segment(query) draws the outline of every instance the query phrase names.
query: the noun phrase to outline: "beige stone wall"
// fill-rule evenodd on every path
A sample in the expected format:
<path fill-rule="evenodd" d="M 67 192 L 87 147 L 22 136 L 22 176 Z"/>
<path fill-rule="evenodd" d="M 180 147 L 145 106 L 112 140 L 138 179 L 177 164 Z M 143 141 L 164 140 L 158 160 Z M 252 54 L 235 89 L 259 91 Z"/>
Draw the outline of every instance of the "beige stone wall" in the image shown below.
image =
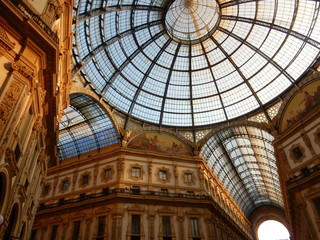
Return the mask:
<path fill-rule="evenodd" d="M 132 214 L 139 215 L 141 220 L 140 228 L 141 240 L 162 239 L 162 216 L 169 216 L 171 225 L 172 239 L 179 240 L 192 239 L 190 220 L 192 218 L 197 218 L 199 225 L 199 237 L 202 239 L 245 239 L 242 237 L 232 232 L 225 222 L 223 225 L 218 219 L 213 217 L 211 212 L 207 209 L 184 207 L 156 205 L 119 203 L 115 204 L 107 204 L 87 209 L 82 207 L 54 217 L 39 219 L 34 226 L 37 232 L 36 239 L 50 239 L 53 226 L 57 226 L 58 229 L 56 239 L 72 239 L 73 235 L 74 221 L 81 221 L 80 226 L 79 239 L 94 239 L 101 236 L 97 236 L 98 222 L 98 218 L 102 216 L 106 216 L 104 239 L 130 239 L 131 235 L 131 218 Z"/>
<path fill-rule="evenodd" d="M 315 199 L 320 197 L 320 187 L 319 185 L 320 173 L 320 109 L 317 104 L 312 110 L 304 114 L 303 118 L 280 133 L 280 135 L 275 139 L 274 144 L 277 156 L 280 175 L 285 199 L 285 206 L 287 211 L 287 215 L 290 225 L 291 236 L 295 239 L 299 240 L 310 239 L 320 239 L 320 217 L 319 212 L 320 206 L 316 206 Z M 307 79 L 305 80 L 306 84 L 302 87 L 301 93 L 303 93 L 303 89 L 309 85 L 319 83 L 319 76 L 311 76 L 308 83 Z M 300 92 L 292 96 L 286 104 L 290 106 L 298 101 L 295 100 Z M 279 117 L 289 115 L 284 110 Z M 285 125 L 285 123 L 280 123 L 280 125 Z M 283 107 L 285 109 L 290 107 Z"/>
<path fill-rule="evenodd" d="M 193 157 L 168 155 L 159 153 L 135 151 L 115 145 L 106 147 L 98 153 L 93 152 L 61 161 L 58 165 L 49 169 L 45 185 L 46 191 L 42 193 L 41 204 L 35 222 L 34 229 L 37 233 L 37 239 L 50 238 L 53 226 L 58 225 L 57 239 L 72 239 L 73 230 L 72 219 L 78 219 L 81 223 L 80 239 L 94 238 L 97 230 L 97 219 L 104 212 L 106 219 L 106 228 L 105 239 L 130 239 L 131 233 L 131 214 L 140 214 L 141 222 L 141 239 L 162 239 L 161 216 L 169 216 L 172 229 L 172 239 L 192 239 L 190 229 L 190 218 L 198 218 L 201 239 L 215 239 L 216 234 L 225 234 L 225 236 L 217 239 L 227 239 L 227 235 L 232 239 L 250 239 L 251 233 L 249 223 L 243 214 L 209 170 L 202 159 Z M 135 175 L 131 169 L 140 169 L 140 175 Z M 165 180 L 160 175 L 160 171 L 167 171 Z M 88 174 L 88 183 L 83 184 L 83 178 Z M 133 192 L 135 187 L 140 187 L 139 193 Z M 64 189 L 64 181 L 68 181 L 68 187 Z M 185 178 L 185 174 L 190 174 L 189 179 Z M 103 194 L 104 189 L 108 189 L 107 193 Z M 111 172 L 106 175 L 107 170 Z"/>
<path fill-rule="evenodd" d="M 64 108 L 68 101 L 56 87 L 56 83 L 60 83 L 66 89 L 70 82 L 70 75 L 69 64 L 64 63 L 70 56 L 66 57 L 62 53 L 59 60 L 59 47 L 70 47 L 71 31 L 70 25 L 63 26 L 59 37 L 63 36 L 61 44 L 35 20 L 31 18 L 26 21 L 26 14 L 31 14 L 23 6 L 29 5 L 15 5 L 9 1 L 1 1 L 0 6 L 1 11 L 0 22 L 0 185 L 0 215 L 4 216 L 4 221 L 0 226 L 0 239 L 29 239 L 44 179 L 48 166 L 54 164 L 56 159 L 55 150 L 57 117 L 59 109 Z M 71 9 L 67 4 L 62 7 L 71 13 Z M 57 99 L 57 93 L 61 94 L 61 99 Z M 40 3 L 47 5 L 47 0 Z M 55 77 L 61 72 L 61 77 Z M 68 51 L 65 55 L 70 55 Z"/>
<path fill-rule="evenodd" d="M 40 193 L 40 184 L 45 173 L 48 160 L 44 151 L 45 145 L 43 141 L 46 135 L 46 130 L 43 123 L 43 108 L 41 107 L 44 102 L 45 94 L 45 90 L 41 78 L 38 74 L 43 68 L 42 58 L 44 54 L 42 50 L 36 47 L 32 42 L 21 44 L 21 40 L 2 23 L 0 25 L 2 49 L 0 69 L 1 75 L 0 116 L 0 171 L 2 178 L 2 187 L 5 186 L 1 195 L 3 195 L 3 201 L 0 205 L 0 214 L 4 217 L 5 221 L 0 227 L 0 236 L 2 236 L 7 228 L 11 226 L 11 232 L 10 236 L 18 236 L 31 230 L 32 223 L 36 212 L 36 207 Z M 9 221 L 14 204 L 16 207 L 15 222 Z"/>

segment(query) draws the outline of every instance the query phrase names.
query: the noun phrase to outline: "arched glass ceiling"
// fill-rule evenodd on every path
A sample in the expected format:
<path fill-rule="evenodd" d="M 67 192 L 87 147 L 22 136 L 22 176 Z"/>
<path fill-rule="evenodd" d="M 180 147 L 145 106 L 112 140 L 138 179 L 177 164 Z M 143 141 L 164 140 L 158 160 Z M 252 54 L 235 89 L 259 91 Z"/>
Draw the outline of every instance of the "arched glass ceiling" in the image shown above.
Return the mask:
<path fill-rule="evenodd" d="M 246 126 L 239 126 L 223 130 L 209 139 L 201 151 L 202 155 L 219 179 L 222 182 L 239 206 L 247 216 L 257 207 L 263 205 L 274 205 L 282 207 L 283 203 L 277 168 L 272 144 L 273 136 L 263 130 L 254 127 Z"/>
<path fill-rule="evenodd" d="M 60 160 L 74 156 L 110 145 L 118 142 L 117 135 L 112 122 L 100 106 L 88 96 L 81 94 L 72 94 L 70 97 L 70 106 L 64 110 L 64 114 L 59 125 L 59 136 L 58 151 Z"/>
<path fill-rule="evenodd" d="M 197 0 L 115 0 L 101 1 L 78 0 L 75 5 L 74 16 L 74 54 L 76 61 L 74 72 L 80 71 L 93 90 L 110 104 L 128 115 L 145 121 L 168 126 L 186 126 L 190 127 L 208 125 L 233 119 L 258 109 L 265 111 L 264 106 L 271 101 L 297 81 L 299 77 L 313 65 L 319 56 L 320 48 L 320 34 L 319 1 L 303 0 L 270 0 L 266 1 L 256 0 L 221 1 Z"/>

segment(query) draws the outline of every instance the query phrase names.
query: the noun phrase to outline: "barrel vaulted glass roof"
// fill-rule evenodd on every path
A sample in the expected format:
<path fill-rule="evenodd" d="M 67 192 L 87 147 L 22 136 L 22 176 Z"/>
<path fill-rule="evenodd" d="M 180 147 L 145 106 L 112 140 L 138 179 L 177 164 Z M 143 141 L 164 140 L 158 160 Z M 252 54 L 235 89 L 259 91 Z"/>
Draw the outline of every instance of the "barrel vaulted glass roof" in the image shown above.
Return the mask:
<path fill-rule="evenodd" d="M 320 32 L 319 1 L 303 0 L 234 0 L 230 1 L 222 0 L 122 0 L 77 0 L 74 10 L 74 54 L 76 62 L 74 73 L 80 72 L 94 91 L 108 103 L 128 116 L 148 122 L 167 126 L 190 127 L 209 125 L 234 119 L 257 110 L 266 112 L 265 107 L 297 81 L 314 64 L 320 53 Z"/>
<path fill-rule="evenodd" d="M 211 137 L 202 149 L 201 153 L 204 158 L 217 176 L 232 196 L 239 206 L 247 216 L 257 207 L 264 205 L 274 205 L 279 207 L 283 206 L 282 196 L 274 151 L 272 144 L 273 137 L 265 131 L 255 127 L 245 126 L 239 126 L 223 130 Z"/>
<path fill-rule="evenodd" d="M 64 110 L 64 114 L 59 125 L 59 138 L 58 151 L 60 160 L 81 154 L 92 150 L 101 148 L 118 142 L 117 134 L 112 123 L 107 115 L 97 103 L 88 96 L 81 94 L 72 94 L 70 97 L 70 106 Z"/>

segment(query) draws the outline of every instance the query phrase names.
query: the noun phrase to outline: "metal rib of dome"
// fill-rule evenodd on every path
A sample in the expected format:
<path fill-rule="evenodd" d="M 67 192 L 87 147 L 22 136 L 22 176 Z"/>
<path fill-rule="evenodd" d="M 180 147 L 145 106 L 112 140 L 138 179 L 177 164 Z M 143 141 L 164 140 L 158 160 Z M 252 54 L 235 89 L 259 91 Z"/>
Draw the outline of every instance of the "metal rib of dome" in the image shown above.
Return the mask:
<path fill-rule="evenodd" d="M 264 205 L 274 205 L 279 207 L 283 207 L 283 203 L 276 161 L 274 154 L 274 149 L 272 145 L 273 136 L 263 130 L 254 127 L 244 126 L 239 126 L 226 129 L 218 133 L 209 139 L 201 151 L 202 155 L 217 176 L 232 196 L 239 206 L 248 217 L 255 208 Z"/>
<path fill-rule="evenodd" d="M 202 12 L 211 8 L 201 6 L 201 2 L 214 4 L 215 1 L 180 0 L 190 12 L 190 17 L 176 16 L 171 23 L 166 25 L 166 15 L 174 14 L 169 7 L 179 1 L 159 0 L 122 0 L 98 1 L 78 0 L 74 12 L 75 31 L 74 46 L 74 56 L 77 63 L 74 72 L 79 71 L 95 92 L 111 105 L 130 116 L 144 121 L 168 126 L 185 127 L 203 126 L 231 120 L 258 109 L 264 109 L 266 105 L 295 83 L 315 62 L 320 52 L 320 36 L 319 1 L 280 0 L 260 1 L 256 0 L 224 1 L 217 1 L 217 6 L 206 24 L 210 27 L 204 31 L 203 18 L 196 17 L 206 15 Z M 175 31 L 184 32 L 190 41 L 183 41 L 184 37 L 177 37 Z M 198 4 L 200 7 L 190 9 Z"/>
<path fill-rule="evenodd" d="M 70 106 L 64 110 L 64 114 L 59 125 L 59 138 L 58 151 L 60 160 L 79 155 L 86 152 L 104 147 L 118 142 L 117 135 L 112 122 L 100 106 L 88 96 L 81 94 L 70 94 Z"/>

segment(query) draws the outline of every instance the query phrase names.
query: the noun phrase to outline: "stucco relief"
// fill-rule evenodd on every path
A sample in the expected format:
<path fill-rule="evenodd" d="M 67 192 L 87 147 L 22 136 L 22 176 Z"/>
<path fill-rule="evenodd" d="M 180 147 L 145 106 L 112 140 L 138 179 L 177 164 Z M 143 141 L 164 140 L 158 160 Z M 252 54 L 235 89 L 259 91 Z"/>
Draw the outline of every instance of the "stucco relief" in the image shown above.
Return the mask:
<path fill-rule="evenodd" d="M 33 80 L 35 77 L 35 73 L 34 69 L 31 68 L 21 61 L 16 61 L 11 64 L 12 69 L 18 72 L 24 77 L 29 80 Z"/>
<path fill-rule="evenodd" d="M 6 125 L 14 108 L 21 93 L 24 85 L 17 80 L 13 80 L 10 85 L 4 96 L 2 101 L 0 104 L 0 132 L 3 132 L 4 128 Z"/>
<path fill-rule="evenodd" d="M 12 50 L 14 48 L 15 44 L 9 40 L 9 39 L 4 29 L 0 26 L 0 56 L 6 52 Z"/>

